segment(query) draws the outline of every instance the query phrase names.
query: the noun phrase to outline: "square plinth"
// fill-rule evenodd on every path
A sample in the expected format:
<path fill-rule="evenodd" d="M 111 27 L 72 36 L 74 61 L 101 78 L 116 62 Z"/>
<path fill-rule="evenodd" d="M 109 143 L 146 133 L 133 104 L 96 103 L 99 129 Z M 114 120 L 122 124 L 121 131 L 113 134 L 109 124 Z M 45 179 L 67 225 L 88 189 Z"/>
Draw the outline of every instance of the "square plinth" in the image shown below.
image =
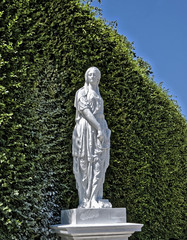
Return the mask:
<path fill-rule="evenodd" d="M 124 208 L 113 208 L 89 209 L 77 208 L 79 209 L 62 210 L 61 213 L 61 223 L 65 225 L 71 224 L 75 225 L 84 224 L 107 224 L 122 223 L 126 223 L 126 209 Z"/>

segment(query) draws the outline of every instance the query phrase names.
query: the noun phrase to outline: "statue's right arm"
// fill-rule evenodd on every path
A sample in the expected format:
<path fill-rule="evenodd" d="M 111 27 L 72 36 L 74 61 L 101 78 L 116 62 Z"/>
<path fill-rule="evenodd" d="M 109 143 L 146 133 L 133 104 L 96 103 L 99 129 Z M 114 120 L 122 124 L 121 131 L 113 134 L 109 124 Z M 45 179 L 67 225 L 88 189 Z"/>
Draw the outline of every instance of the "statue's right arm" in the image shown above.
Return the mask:
<path fill-rule="evenodd" d="M 90 125 L 96 129 L 97 131 L 101 131 L 101 127 L 97 120 L 96 119 L 91 111 L 87 108 L 85 108 L 82 112 L 83 117 L 88 121 Z"/>
<path fill-rule="evenodd" d="M 97 130 L 97 136 L 100 141 L 103 142 L 104 138 L 105 140 L 105 135 L 101 128 L 100 124 L 98 122 L 91 111 L 90 110 L 89 108 L 86 108 L 81 111 L 83 117 L 87 120 L 89 124 Z"/>

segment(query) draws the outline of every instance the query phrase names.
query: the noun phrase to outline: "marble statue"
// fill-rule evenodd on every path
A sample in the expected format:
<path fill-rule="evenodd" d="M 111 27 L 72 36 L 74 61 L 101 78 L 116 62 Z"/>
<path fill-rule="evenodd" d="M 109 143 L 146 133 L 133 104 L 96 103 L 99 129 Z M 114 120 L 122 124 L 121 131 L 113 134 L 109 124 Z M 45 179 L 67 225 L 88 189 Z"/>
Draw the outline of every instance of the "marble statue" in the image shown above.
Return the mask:
<path fill-rule="evenodd" d="M 112 207 L 111 203 L 107 200 L 102 199 L 103 195 L 103 185 L 105 178 L 105 173 L 109 164 L 110 150 L 110 136 L 111 132 L 108 128 L 104 115 L 103 99 L 100 94 L 98 85 L 101 77 L 101 74 L 98 68 L 94 67 L 90 67 L 85 74 L 85 85 L 76 92 L 74 105 L 76 109 L 76 119 L 75 117 L 76 124 L 73 133 L 72 153 L 73 157 L 73 171 L 75 176 L 77 189 L 79 196 L 79 208 L 110 208 Z"/>
<path fill-rule="evenodd" d="M 103 99 L 101 97 L 98 86 L 101 76 L 99 69 L 95 67 L 90 67 L 85 74 L 85 85 L 77 91 L 75 97 L 76 119 L 75 117 L 76 124 L 73 133 L 72 151 L 73 159 L 73 169 L 76 181 L 76 186 L 78 190 L 79 198 L 79 208 L 62 210 L 61 213 L 61 224 L 54 225 L 50 226 L 60 238 L 70 240 L 75 239 L 96 240 L 94 239 L 103 240 L 109 239 L 122 240 L 120 239 L 128 240 L 131 235 L 136 231 L 140 231 L 143 226 L 142 224 L 132 223 L 127 223 L 126 218 L 126 208 L 113 208 L 110 202 L 103 198 L 103 185 L 105 178 L 105 173 L 109 164 L 110 148 L 110 136 L 111 132 L 108 128 L 104 115 Z"/>

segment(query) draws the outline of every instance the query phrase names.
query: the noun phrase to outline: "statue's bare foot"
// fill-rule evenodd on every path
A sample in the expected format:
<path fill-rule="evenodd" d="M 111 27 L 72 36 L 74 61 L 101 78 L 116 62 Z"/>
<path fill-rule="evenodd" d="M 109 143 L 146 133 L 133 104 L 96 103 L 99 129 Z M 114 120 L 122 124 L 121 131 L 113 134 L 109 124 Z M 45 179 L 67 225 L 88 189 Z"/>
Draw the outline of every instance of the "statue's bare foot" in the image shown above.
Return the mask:
<path fill-rule="evenodd" d="M 101 208 L 112 208 L 112 204 L 107 200 L 109 199 L 101 199 L 97 202 L 101 205 Z"/>
<path fill-rule="evenodd" d="M 91 208 L 102 208 L 102 206 L 99 202 L 94 199 L 91 201 Z"/>

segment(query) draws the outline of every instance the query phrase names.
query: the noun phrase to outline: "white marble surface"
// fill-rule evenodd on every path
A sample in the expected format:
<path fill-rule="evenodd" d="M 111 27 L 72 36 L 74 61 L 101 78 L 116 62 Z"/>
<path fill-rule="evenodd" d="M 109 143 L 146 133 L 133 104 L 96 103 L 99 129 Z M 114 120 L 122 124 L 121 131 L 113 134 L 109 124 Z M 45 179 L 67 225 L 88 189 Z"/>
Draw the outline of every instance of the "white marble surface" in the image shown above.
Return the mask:
<path fill-rule="evenodd" d="M 136 231 L 141 231 L 143 224 L 131 223 L 126 223 L 126 208 L 120 208 L 84 209 L 78 209 L 62 210 L 61 214 L 61 218 L 62 224 L 50 226 L 57 234 L 59 236 L 64 240 L 68 240 L 72 239 L 77 240 L 106 240 L 104 239 L 116 240 L 120 239 L 126 240 Z"/>

